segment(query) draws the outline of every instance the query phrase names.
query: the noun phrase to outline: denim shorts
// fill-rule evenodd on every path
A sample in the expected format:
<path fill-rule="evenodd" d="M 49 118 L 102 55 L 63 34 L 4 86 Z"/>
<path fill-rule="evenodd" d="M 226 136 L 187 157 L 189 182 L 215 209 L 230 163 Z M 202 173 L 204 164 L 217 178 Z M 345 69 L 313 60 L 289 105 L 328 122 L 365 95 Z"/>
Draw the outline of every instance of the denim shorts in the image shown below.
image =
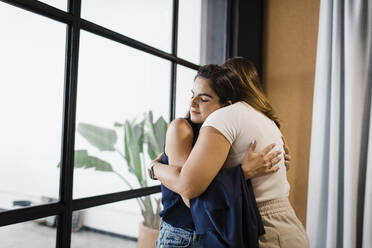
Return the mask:
<path fill-rule="evenodd" d="M 190 229 L 185 229 L 174 227 L 167 223 L 162 221 L 158 238 L 156 242 L 156 248 L 177 248 L 182 247 L 199 248 L 203 247 L 202 244 L 202 236 L 196 235 L 194 230 Z"/>

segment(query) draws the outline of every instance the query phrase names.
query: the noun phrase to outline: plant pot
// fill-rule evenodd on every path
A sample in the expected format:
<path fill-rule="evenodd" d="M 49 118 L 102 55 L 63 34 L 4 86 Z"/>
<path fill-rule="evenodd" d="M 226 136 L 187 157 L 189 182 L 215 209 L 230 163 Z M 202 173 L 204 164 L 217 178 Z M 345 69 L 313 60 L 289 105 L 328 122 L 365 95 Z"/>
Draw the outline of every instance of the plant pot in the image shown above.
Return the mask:
<path fill-rule="evenodd" d="M 143 222 L 142 221 L 139 225 L 138 245 L 138 248 L 155 248 L 156 246 L 156 241 L 158 237 L 159 233 L 159 230 L 145 226 Z"/>

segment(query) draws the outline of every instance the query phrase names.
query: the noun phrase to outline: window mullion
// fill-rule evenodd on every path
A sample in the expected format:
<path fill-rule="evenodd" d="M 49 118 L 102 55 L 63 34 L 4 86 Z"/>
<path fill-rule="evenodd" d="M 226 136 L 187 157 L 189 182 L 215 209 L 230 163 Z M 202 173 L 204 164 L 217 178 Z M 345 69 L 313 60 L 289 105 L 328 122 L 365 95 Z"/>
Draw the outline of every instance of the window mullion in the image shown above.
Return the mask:
<path fill-rule="evenodd" d="M 64 207 L 64 211 L 59 216 L 57 230 L 56 248 L 69 248 L 71 243 L 72 206 L 73 184 L 74 154 L 75 129 L 76 111 L 77 85 L 78 63 L 79 49 L 80 27 L 81 0 L 69 0 L 69 11 L 73 16 L 73 24 L 67 27 L 66 63 L 65 74 L 65 79 L 64 112 L 62 141 L 60 185 L 60 201 Z"/>

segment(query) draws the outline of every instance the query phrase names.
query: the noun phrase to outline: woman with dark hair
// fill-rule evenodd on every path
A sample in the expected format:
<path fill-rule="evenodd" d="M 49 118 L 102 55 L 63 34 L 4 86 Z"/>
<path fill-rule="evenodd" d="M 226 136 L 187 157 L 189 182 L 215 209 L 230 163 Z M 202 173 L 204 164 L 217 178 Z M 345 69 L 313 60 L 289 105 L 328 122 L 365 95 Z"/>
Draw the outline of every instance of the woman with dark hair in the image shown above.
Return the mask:
<path fill-rule="evenodd" d="M 198 153 L 193 147 L 199 136 L 199 130 L 201 126 L 210 114 L 221 108 L 244 100 L 245 94 L 243 94 L 241 85 L 236 75 L 229 70 L 220 67 L 216 65 L 207 65 L 200 68 L 194 82 L 192 93 L 193 94 L 190 106 L 190 111 L 187 118 L 182 118 L 172 121 L 167 132 L 165 152 L 166 156 L 162 158 L 171 165 L 182 165 L 187 163 L 191 151 Z M 188 181 L 182 181 L 187 178 L 180 174 L 181 170 L 181 166 L 167 166 L 159 164 L 152 167 L 152 171 L 160 180 L 163 184 L 162 189 L 164 211 L 161 212 L 162 220 L 159 237 L 157 244 L 158 247 L 177 247 L 177 245 L 183 245 L 183 247 L 197 247 L 201 245 L 201 240 L 195 238 L 194 225 L 190 211 L 187 207 L 188 203 L 188 199 L 194 198 L 204 192 L 218 172 L 223 167 L 229 147 L 222 151 L 223 156 L 216 156 L 217 162 L 212 167 L 210 163 L 206 167 L 209 171 L 200 170 L 200 180 L 196 182 L 191 182 L 196 187 L 189 188 Z M 256 145 L 250 137 L 248 142 L 253 143 L 244 159 L 228 167 L 235 165 L 241 164 L 246 176 L 246 179 L 273 173 L 279 170 L 279 167 L 272 166 L 280 161 L 279 155 L 281 151 L 270 153 L 269 152 L 274 146 L 271 144 L 265 144 L 266 148 L 259 153 L 254 151 Z M 244 155 L 248 149 L 248 146 L 244 146 Z M 199 173 L 191 174 L 195 179 Z M 220 150 L 216 149 L 213 153 Z M 218 141 L 215 145 L 219 145 Z"/>

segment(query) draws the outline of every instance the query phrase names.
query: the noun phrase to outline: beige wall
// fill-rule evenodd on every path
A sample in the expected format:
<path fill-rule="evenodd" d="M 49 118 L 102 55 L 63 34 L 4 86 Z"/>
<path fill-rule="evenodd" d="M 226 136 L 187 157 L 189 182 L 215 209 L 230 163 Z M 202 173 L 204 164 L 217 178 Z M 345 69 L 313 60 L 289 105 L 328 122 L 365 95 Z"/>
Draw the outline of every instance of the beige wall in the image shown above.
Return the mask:
<path fill-rule="evenodd" d="M 319 0 L 264 0 L 264 34 L 263 69 L 263 80 L 268 97 L 282 122 L 281 129 L 291 150 L 292 160 L 292 165 L 288 175 L 289 182 L 291 186 L 290 200 L 300 220 L 305 224 L 306 220 L 307 188 L 310 144 L 312 109 L 314 79 L 319 10 Z"/>

